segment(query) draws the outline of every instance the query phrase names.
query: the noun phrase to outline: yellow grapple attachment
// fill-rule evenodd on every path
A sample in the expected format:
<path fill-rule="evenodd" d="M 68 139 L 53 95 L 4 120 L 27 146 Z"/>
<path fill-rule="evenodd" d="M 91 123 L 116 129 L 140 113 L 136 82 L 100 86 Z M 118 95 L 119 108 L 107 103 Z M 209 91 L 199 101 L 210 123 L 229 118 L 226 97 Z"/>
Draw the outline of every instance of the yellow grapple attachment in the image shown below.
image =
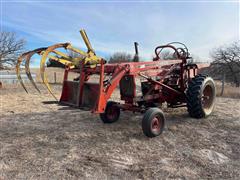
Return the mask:
<path fill-rule="evenodd" d="M 90 43 L 86 33 L 83 29 L 79 31 L 81 35 L 88 50 L 87 52 L 81 50 L 73 47 L 70 43 L 61 43 L 50 46 L 46 48 L 41 48 L 25 53 L 18 58 L 18 61 L 16 66 L 16 70 L 18 78 L 21 84 L 27 93 L 27 90 L 24 84 L 20 75 L 20 65 L 24 58 L 25 60 L 25 67 L 26 73 L 31 82 L 36 89 L 40 92 L 33 80 L 32 76 L 31 75 L 29 66 L 31 57 L 36 53 L 42 56 L 41 58 L 40 67 L 40 72 L 43 83 L 45 84 L 48 90 L 52 95 L 55 99 L 57 99 L 53 93 L 49 84 L 48 81 L 47 77 L 45 73 L 45 64 L 48 58 L 49 59 L 50 59 L 58 62 L 65 65 L 66 67 L 71 69 L 79 67 L 80 63 L 83 59 L 85 64 L 90 66 L 91 67 L 96 67 L 97 64 L 99 64 L 102 58 L 97 56 L 96 55 Z M 60 51 L 56 50 L 59 48 L 64 48 L 64 49 L 72 51 L 79 54 L 80 56 L 76 58 L 73 58 Z M 51 55 L 52 53 L 58 55 L 58 56 Z"/>
<path fill-rule="evenodd" d="M 40 55 L 48 48 L 44 47 L 43 48 L 39 48 L 32 51 L 27 52 L 21 55 L 18 59 L 16 67 L 16 73 L 19 81 L 22 86 L 27 93 L 29 93 L 28 92 L 22 80 L 20 73 L 20 66 L 23 61 L 24 59 L 25 61 L 25 71 L 27 76 L 32 84 L 37 90 L 40 94 L 40 91 L 36 84 L 35 83 L 33 79 L 31 74 L 29 64 L 30 66 L 30 61 L 32 57 L 34 54 L 38 54 Z M 70 58 L 67 55 L 58 51 L 54 51 L 55 54 L 60 55 L 65 58 Z M 58 58 L 59 60 L 54 56 L 50 56 L 50 58 L 54 59 L 55 57 L 56 61 L 62 61 L 61 60 L 61 58 Z M 65 64 L 69 65 L 70 63 L 69 61 L 65 60 Z"/>

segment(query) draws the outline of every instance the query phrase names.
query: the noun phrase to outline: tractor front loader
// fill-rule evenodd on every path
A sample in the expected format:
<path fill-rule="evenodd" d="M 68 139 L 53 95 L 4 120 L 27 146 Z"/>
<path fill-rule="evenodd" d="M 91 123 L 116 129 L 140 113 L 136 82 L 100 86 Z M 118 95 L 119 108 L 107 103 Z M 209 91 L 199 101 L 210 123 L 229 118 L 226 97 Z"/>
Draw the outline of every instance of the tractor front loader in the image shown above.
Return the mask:
<path fill-rule="evenodd" d="M 27 91 L 22 82 L 19 72 L 20 63 L 25 59 L 26 72 L 33 85 L 39 90 L 33 81 L 29 69 L 29 63 L 31 56 L 35 53 L 42 55 L 40 67 L 41 77 L 49 92 L 53 95 L 44 72 L 46 59 L 50 58 L 65 65 L 65 69 L 62 92 L 59 103 L 90 111 L 94 113 L 100 114 L 100 119 L 105 123 L 111 123 L 115 122 L 119 119 L 121 111 L 128 111 L 144 113 L 142 121 L 142 129 L 144 134 L 149 137 L 154 137 L 160 135 L 164 129 L 165 121 L 165 117 L 161 109 L 161 105 L 166 102 L 169 108 L 187 107 L 190 117 L 197 118 L 203 118 L 209 116 L 212 112 L 214 108 L 216 91 L 214 82 L 212 78 L 206 75 L 197 74 L 198 67 L 197 64 L 188 64 L 189 54 L 187 47 L 181 43 L 175 42 L 160 46 L 155 48 L 155 56 L 153 60 L 141 62 L 132 62 L 109 64 L 102 58 L 97 56 L 90 43 L 84 30 L 80 30 L 81 34 L 88 49 L 87 53 L 72 47 L 70 43 L 64 43 L 51 46 L 46 48 L 42 48 L 26 53 L 19 57 L 17 68 L 17 72 L 20 82 L 25 90 Z M 161 54 L 164 49 L 171 49 L 175 58 L 170 60 L 165 60 L 161 59 Z M 113 92 L 119 85 L 120 97 L 123 103 L 115 102 L 109 100 Z M 64 48 L 78 53 L 79 57 L 73 58 L 60 51 L 55 50 L 58 48 Z M 68 75 L 70 72 L 77 73 L 79 78 L 69 79 Z M 140 79 L 140 83 L 136 82 Z"/>

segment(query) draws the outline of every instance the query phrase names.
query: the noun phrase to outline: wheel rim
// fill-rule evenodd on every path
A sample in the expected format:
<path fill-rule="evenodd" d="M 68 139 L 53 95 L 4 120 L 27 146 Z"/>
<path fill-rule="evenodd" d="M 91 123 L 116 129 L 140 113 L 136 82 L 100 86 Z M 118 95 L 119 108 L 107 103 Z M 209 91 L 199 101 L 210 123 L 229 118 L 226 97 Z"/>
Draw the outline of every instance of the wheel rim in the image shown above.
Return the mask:
<path fill-rule="evenodd" d="M 202 105 L 204 110 L 207 111 L 211 110 L 213 104 L 214 96 L 214 92 L 213 88 L 209 85 L 205 86 L 205 87 L 203 91 L 202 98 Z"/>
<path fill-rule="evenodd" d="M 113 107 L 109 107 L 107 110 L 107 118 L 111 120 L 114 120 L 118 115 L 118 111 L 117 107 L 111 106 Z"/>
<path fill-rule="evenodd" d="M 157 132 L 161 131 L 160 130 L 161 125 L 161 121 L 159 117 L 154 117 L 151 124 L 152 131 Z"/>

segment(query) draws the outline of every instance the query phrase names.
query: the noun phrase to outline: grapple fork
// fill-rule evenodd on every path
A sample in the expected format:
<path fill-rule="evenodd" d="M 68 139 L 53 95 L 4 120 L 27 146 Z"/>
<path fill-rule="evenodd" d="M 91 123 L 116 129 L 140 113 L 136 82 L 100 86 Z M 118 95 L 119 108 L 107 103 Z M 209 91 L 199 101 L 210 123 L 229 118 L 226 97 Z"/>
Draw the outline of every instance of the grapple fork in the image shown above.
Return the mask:
<path fill-rule="evenodd" d="M 32 84 L 37 90 L 40 94 L 40 91 L 33 79 L 31 74 L 29 64 L 30 66 L 30 61 L 33 55 L 37 54 L 41 55 L 40 68 L 40 72 L 41 78 L 43 82 L 52 96 L 57 100 L 57 99 L 52 90 L 49 84 L 48 79 L 45 73 L 45 64 L 48 59 L 59 62 L 59 63 L 63 64 L 66 68 L 71 69 L 78 68 L 81 62 L 84 61 L 85 64 L 90 66 L 92 68 L 96 67 L 97 63 L 98 65 L 102 59 L 101 57 L 96 56 L 95 52 L 92 47 L 90 43 L 86 33 L 85 30 L 80 30 L 80 33 L 88 50 L 87 52 L 81 50 L 74 47 L 69 43 L 61 43 L 57 44 L 47 47 L 39 48 L 32 51 L 27 52 L 23 54 L 19 57 L 16 65 L 16 69 L 17 77 L 20 83 L 26 92 L 28 93 L 26 86 L 24 84 L 20 74 L 20 66 L 24 59 L 25 61 L 25 69 L 27 76 L 31 82 Z M 65 48 L 63 49 L 68 50 L 76 53 L 79 54 L 79 57 L 75 58 L 72 57 L 58 50 L 56 50 L 60 48 Z M 51 55 L 54 54 L 56 55 Z"/>
<path fill-rule="evenodd" d="M 25 53 L 21 55 L 18 59 L 16 66 L 16 71 L 17 77 L 20 83 L 26 92 L 28 93 L 28 92 L 24 84 L 20 74 L 20 68 L 21 64 L 25 59 L 25 70 L 28 77 L 31 82 L 36 89 L 40 92 L 40 91 L 37 87 L 34 81 L 33 80 L 32 75 L 31 75 L 29 66 L 31 57 L 35 54 L 39 54 L 43 51 L 47 49 L 46 47 L 42 48 L 39 48 Z"/>

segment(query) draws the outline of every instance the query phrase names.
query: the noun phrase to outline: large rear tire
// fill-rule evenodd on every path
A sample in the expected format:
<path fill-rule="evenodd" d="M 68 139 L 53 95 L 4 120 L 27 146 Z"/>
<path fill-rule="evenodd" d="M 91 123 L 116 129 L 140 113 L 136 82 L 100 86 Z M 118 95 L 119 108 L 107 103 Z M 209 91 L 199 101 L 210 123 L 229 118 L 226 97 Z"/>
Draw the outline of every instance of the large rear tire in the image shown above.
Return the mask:
<path fill-rule="evenodd" d="M 163 112 L 158 108 L 149 108 L 145 113 L 142 120 L 142 129 L 144 134 L 148 137 L 155 137 L 161 134 L 164 128 L 165 122 L 165 118 Z"/>
<path fill-rule="evenodd" d="M 108 101 L 105 109 L 105 112 L 100 114 L 100 116 L 101 120 L 105 123 L 111 123 L 115 122 L 119 119 L 120 113 L 120 109 L 117 105 L 117 103 L 112 101 Z"/>
<path fill-rule="evenodd" d="M 203 75 L 199 74 L 194 77 L 189 83 L 186 93 L 187 108 L 190 116 L 196 118 L 203 118 L 209 116 L 212 112 L 214 108 L 215 103 L 216 91 L 215 84 L 212 78 L 206 75 Z"/>

